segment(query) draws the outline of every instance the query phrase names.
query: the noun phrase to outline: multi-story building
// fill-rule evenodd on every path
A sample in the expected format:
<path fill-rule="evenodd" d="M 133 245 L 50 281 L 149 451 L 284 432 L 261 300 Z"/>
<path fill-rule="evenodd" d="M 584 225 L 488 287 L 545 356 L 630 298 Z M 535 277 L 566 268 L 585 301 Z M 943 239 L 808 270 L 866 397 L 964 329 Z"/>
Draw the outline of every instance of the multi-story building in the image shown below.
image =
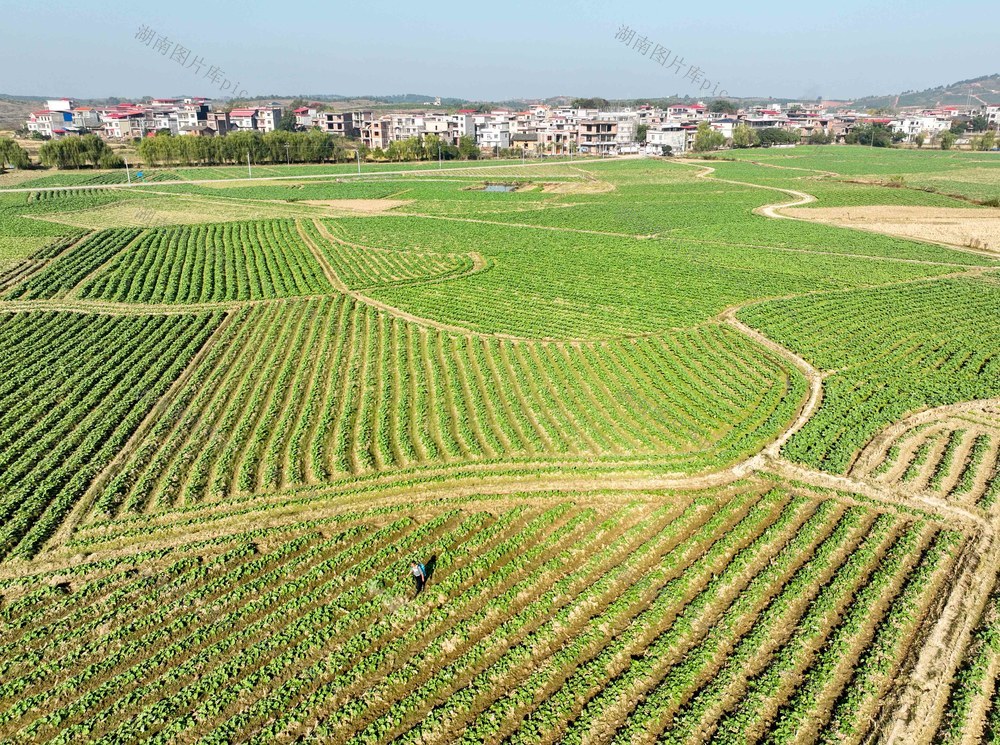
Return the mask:
<path fill-rule="evenodd" d="M 254 131 L 258 129 L 258 110 L 255 108 L 240 108 L 229 111 L 229 126 L 232 131 Z"/>
<path fill-rule="evenodd" d="M 140 111 L 125 111 L 110 113 L 102 116 L 101 135 L 107 139 L 131 139 L 144 136 L 146 132 L 150 131 L 144 113 Z"/>
<path fill-rule="evenodd" d="M 991 103 L 983 105 L 980 112 L 994 128 L 1000 128 L 1000 103 Z"/>
<path fill-rule="evenodd" d="M 616 149 L 617 130 L 618 126 L 617 122 L 593 119 L 579 121 L 577 140 L 581 152 L 594 152 L 605 154 L 612 152 Z"/>
<path fill-rule="evenodd" d="M 355 114 L 352 112 L 319 112 L 317 116 L 317 125 L 323 131 L 329 133 L 351 138 L 357 137 L 360 131 L 358 124 L 355 120 Z"/>
<path fill-rule="evenodd" d="M 209 107 L 207 99 L 199 98 L 187 98 L 177 107 L 176 112 L 177 122 L 179 130 L 185 130 L 191 128 L 197 129 L 207 126 L 208 121 Z"/>
<path fill-rule="evenodd" d="M 222 111 L 216 112 L 208 112 L 206 120 L 207 126 L 215 130 L 216 134 L 221 135 L 227 134 L 231 130 L 229 113 Z"/>
<path fill-rule="evenodd" d="M 637 127 L 639 123 L 639 117 L 637 113 L 627 109 L 622 111 L 602 112 L 598 113 L 594 118 L 599 121 L 608 121 L 615 122 L 617 126 L 616 137 L 616 142 L 619 146 L 626 145 L 636 142 Z"/>
<path fill-rule="evenodd" d="M 72 111 L 57 111 L 45 109 L 31 112 L 26 126 L 29 132 L 36 132 L 45 138 L 58 138 L 70 134 L 77 133 L 79 129 L 75 126 Z"/>
<path fill-rule="evenodd" d="M 578 131 L 576 123 L 563 116 L 556 115 L 539 124 L 537 128 L 537 135 L 539 146 L 542 150 L 557 152 L 571 151 L 578 141 Z"/>
<path fill-rule="evenodd" d="M 505 149 L 510 147 L 512 141 L 511 122 L 504 120 L 492 120 L 476 126 L 476 132 L 477 144 L 480 148 L 485 150 L 492 149 Z"/>
<path fill-rule="evenodd" d="M 390 135 L 392 120 L 390 116 L 382 116 L 362 122 L 360 131 L 362 143 L 370 149 L 384 149 L 388 147 L 390 140 Z"/>
<path fill-rule="evenodd" d="M 294 113 L 296 120 L 296 127 L 300 129 L 310 129 L 319 125 L 319 111 L 313 107 L 306 106 L 294 109 Z"/>
<path fill-rule="evenodd" d="M 417 114 L 406 113 L 402 114 L 393 114 L 389 115 L 390 120 L 389 125 L 389 137 L 390 141 L 400 141 L 419 136 L 424 133 L 424 116 Z"/>
<path fill-rule="evenodd" d="M 929 138 L 951 127 L 951 120 L 948 116 L 925 115 L 912 115 L 890 121 L 889 125 L 893 132 L 903 133 L 906 142 L 913 142 L 917 136 L 922 133 Z"/>
<path fill-rule="evenodd" d="M 280 123 L 282 115 L 282 109 L 280 105 L 273 103 L 269 105 L 256 108 L 256 112 L 257 126 L 260 131 L 265 132 L 275 131 Z"/>
<path fill-rule="evenodd" d="M 91 107 L 81 107 L 72 110 L 73 123 L 78 129 L 83 130 L 98 129 L 101 124 L 101 118 L 98 110 Z"/>
<path fill-rule="evenodd" d="M 647 152 L 660 154 L 664 146 L 670 147 L 672 154 L 684 153 L 688 148 L 688 144 L 691 130 L 697 128 L 690 125 L 684 125 L 676 123 L 664 123 L 648 130 L 646 134 Z"/>

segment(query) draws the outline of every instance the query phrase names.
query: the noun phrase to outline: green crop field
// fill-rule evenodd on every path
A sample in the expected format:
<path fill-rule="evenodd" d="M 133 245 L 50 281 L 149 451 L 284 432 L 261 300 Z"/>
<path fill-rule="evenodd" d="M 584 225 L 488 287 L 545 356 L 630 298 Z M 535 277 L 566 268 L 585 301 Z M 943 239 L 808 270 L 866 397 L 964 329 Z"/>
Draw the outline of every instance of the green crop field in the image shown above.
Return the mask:
<path fill-rule="evenodd" d="M 0 658 L 0 742 L 735 743 L 995 742 L 1000 731 L 1000 251 L 928 238 L 913 240 L 801 217 L 810 207 L 995 212 L 1000 161 L 991 154 L 831 147 L 734 151 L 709 162 L 645 159 L 369 165 L 256 167 L 253 182 L 240 167 L 149 169 L 148 183 L 124 189 L 116 172 L 53 173 L 0 192 Z M 415 593 L 409 562 L 424 563 L 429 583 Z M 805 194 L 816 198 L 802 211 L 782 212 Z"/>

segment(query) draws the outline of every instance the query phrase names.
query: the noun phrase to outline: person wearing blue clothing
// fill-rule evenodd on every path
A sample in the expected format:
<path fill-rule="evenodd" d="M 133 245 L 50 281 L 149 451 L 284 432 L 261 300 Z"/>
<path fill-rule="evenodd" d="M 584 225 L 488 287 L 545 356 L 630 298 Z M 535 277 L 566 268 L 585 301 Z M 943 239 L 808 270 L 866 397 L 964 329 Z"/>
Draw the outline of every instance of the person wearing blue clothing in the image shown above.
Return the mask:
<path fill-rule="evenodd" d="M 419 595 L 427 581 L 427 577 L 426 570 L 423 564 L 412 561 L 411 564 L 411 574 L 414 580 L 416 591 L 416 595 Z"/>

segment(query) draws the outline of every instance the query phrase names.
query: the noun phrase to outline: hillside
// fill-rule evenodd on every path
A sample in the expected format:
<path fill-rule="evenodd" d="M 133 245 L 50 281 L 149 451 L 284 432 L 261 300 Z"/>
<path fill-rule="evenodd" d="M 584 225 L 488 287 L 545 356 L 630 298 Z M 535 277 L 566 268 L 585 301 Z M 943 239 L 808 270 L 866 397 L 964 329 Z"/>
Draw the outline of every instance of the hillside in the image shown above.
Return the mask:
<path fill-rule="evenodd" d="M 905 91 L 899 94 L 866 97 L 858 99 L 854 102 L 856 108 L 902 107 L 922 106 L 927 107 L 953 105 L 965 105 L 969 103 L 1000 103 L 1000 74 L 993 74 L 917 91 Z"/>

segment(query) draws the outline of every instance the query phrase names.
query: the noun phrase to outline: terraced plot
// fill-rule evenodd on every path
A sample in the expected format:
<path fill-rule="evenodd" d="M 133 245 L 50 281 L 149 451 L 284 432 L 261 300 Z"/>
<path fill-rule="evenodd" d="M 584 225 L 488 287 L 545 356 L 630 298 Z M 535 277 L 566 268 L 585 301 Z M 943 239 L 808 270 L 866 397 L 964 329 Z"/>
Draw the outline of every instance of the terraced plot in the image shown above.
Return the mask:
<path fill-rule="evenodd" d="M 96 474 L 110 461 L 220 321 L 219 315 L 119 317 L 36 312 L 0 315 L 0 364 L 7 373 L 0 387 L 0 557 L 32 555 L 54 531 Z"/>
<path fill-rule="evenodd" d="M 773 491 L 742 490 L 728 495 L 660 496 L 653 500 L 621 494 L 618 508 L 569 502 L 435 508 L 418 519 L 400 506 L 345 512 L 286 528 L 264 529 L 175 549 L 3 582 L 0 736 L 6 741 L 203 738 L 208 741 L 316 738 L 340 741 L 578 741 L 593 736 L 625 742 L 636 732 L 682 742 L 691 732 L 714 733 L 715 741 L 756 740 L 766 725 L 776 732 L 862 733 L 911 646 L 919 642 L 919 623 L 962 548 L 960 536 L 904 517 Z M 418 557 L 432 569 L 432 584 L 415 600 L 404 570 L 408 557 Z"/>
<path fill-rule="evenodd" d="M 349 298 L 260 305 L 235 316 L 171 405 L 115 471 L 97 502 L 102 512 L 161 508 L 392 469 L 474 461 L 631 459 L 685 456 L 686 470 L 736 458 L 760 447 L 792 419 L 805 394 L 805 380 L 763 349 L 722 325 L 634 341 L 584 345 L 528 343 L 449 334 L 402 321 Z"/>
<path fill-rule="evenodd" d="M 891 287 L 753 305 L 740 312 L 740 318 L 832 374 L 824 380 L 824 404 L 803 429 L 790 440 L 785 452 L 795 460 L 836 472 L 846 472 L 864 445 L 880 430 L 916 410 L 1000 396 L 1000 330 L 995 321 L 1000 304 L 1000 286 L 988 280 L 966 278 L 903 284 Z"/>
<path fill-rule="evenodd" d="M 467 254 L 385 249 L 352 243 L 338 237 L 339 227 L 335 221 L 308 221 L 301 221 L 302 228 L 327 259 L 339 280 L 352 290 L 406 284 L 415 281 L 438 280 L 470 273 L 476 268 L 473 258 Z"/>
<path fill-rule="evenodd" d="M 852 474 L 871 477 L 883 483 L 914 491 L 927 491 L 956 502 L 990 508 L 1000 496 L 1000 403 L 993 401 L 935 409 L 912 416 L 877 436 L 862 452 L 852 470 Z"/>
<path fill-rule="evenodd" d="M 0 360 L 9 374 L 0 383 L 0 742 L 260 742 L 753 743 L 974 742 L 1000 733 L 997 460 L 1000 443 L 1000 280 L 989 256 L 751 213 L 782 193 L 701 178 L 691 166 L 646 160 L 414 174 L 362 182 L 153 188 L 158 192 L 0 195 L 0 240 L 20 239 L 17 271 L 0 281 Z M 377 213 L 332 219 L 327 207 L 290 200 L 332 195 L 385 199 Z M 89 234 L 31 217 L 136 226 Z M 150 204 L 191 224 L 155 227 L 135 210 Z M 427 564 L 432 581 L 414 598 L 407 571 L 411 558 Z M 511 194 L 486 194 L 465 188 L 496 178 L 526 185 Z M 273 168 L 274 173 L 306 175 L 321 167 Z M 764 168 L 733 163 L 748 179 Z M 827 198 L 849 192 L 823 182 Z M 852 185 L 853 197 L 883 188 Z"/>
<path fill-rule="evenodd" d="M 228 300 L 252 300 L 324 293 L 331 289 L 317 262 L 290 219 L 162 228 L 147 231 L 128 250 L 117 253 L 106 267 L 82 287 L 80 297 L 127 302 L 158 303 L 170 302 L 192 303 Z"/>
<path fill-rule="evenodd" d="M 143 231 L 135 228 L 115 228 L 97 232 L 89 236 L 71 251 L 58 257 L 41 272 L 15 287 L 8 293 L 9 297 L 27 300 L 56 298 L 64 296 L 140 236 Z"/>

